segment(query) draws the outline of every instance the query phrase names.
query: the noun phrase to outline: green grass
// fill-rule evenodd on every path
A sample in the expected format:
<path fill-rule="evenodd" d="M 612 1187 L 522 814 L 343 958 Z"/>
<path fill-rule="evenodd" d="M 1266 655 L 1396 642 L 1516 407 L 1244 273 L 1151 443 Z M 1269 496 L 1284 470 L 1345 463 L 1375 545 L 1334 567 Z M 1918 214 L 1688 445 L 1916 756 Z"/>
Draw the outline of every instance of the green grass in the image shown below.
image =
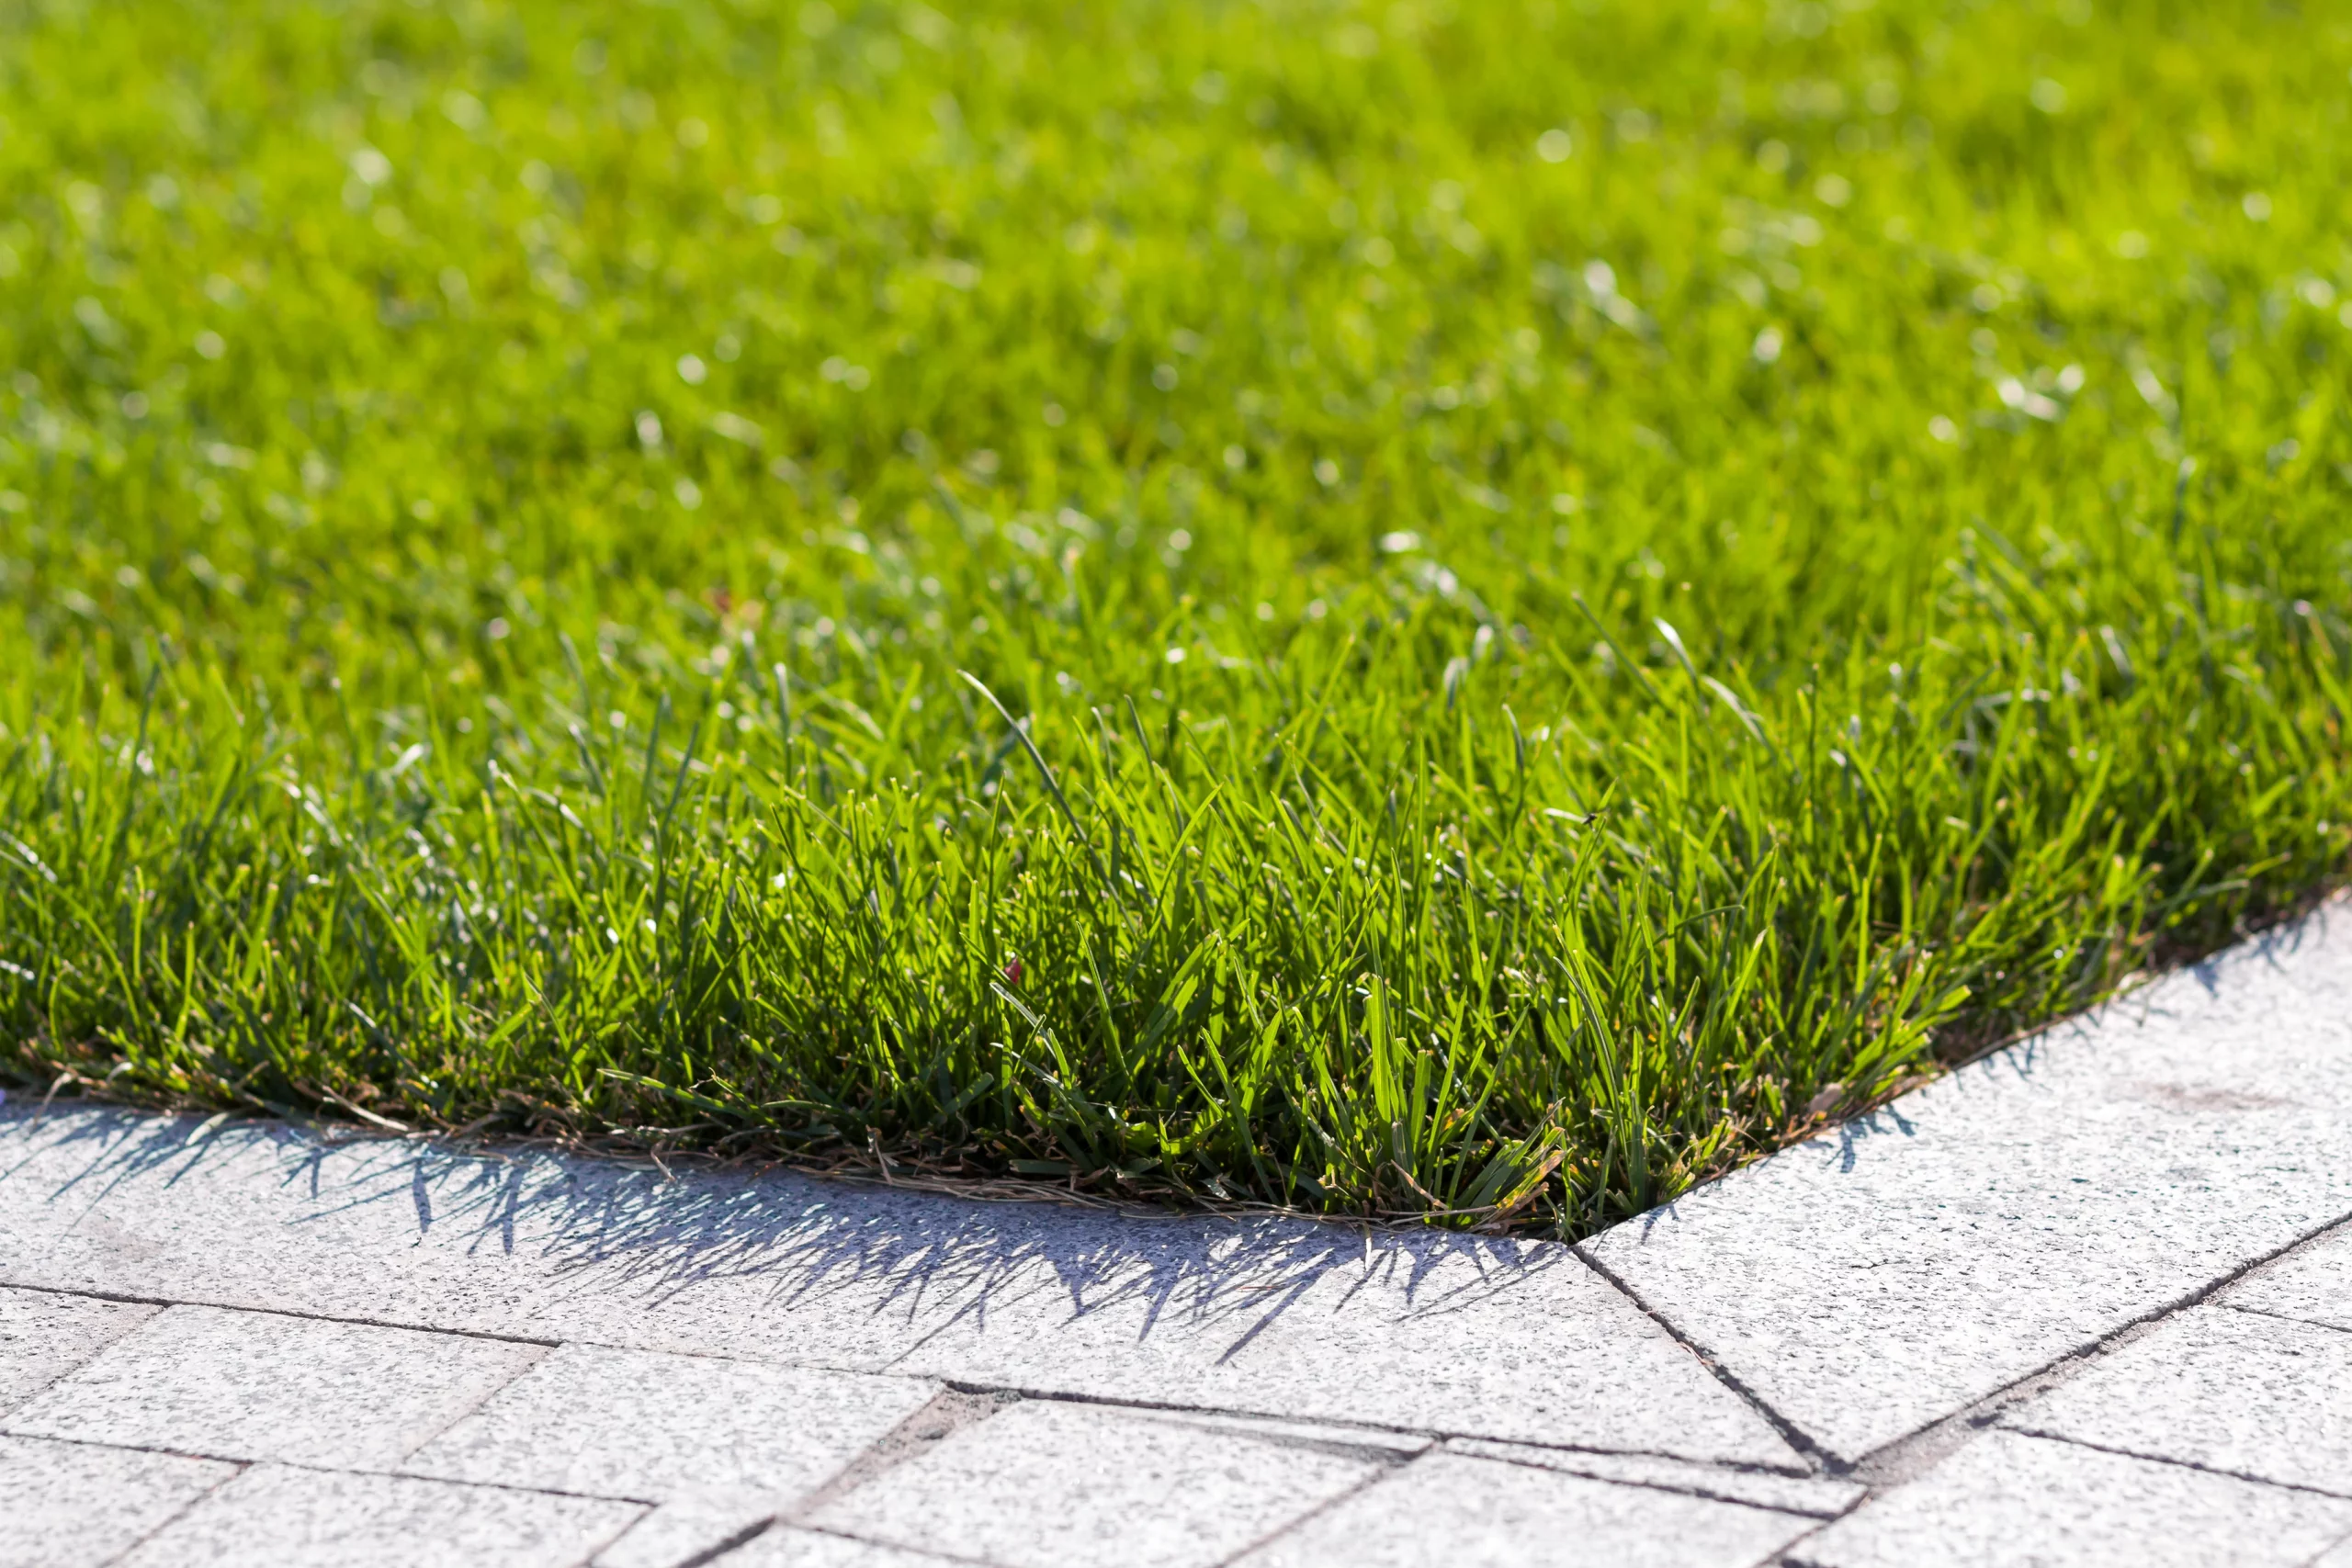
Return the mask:
<path fill-rule="evenodd" d="M 1138 1193 L 1582 1232 L 2310 897 L 2345 869 L 2352 599 L 2352 25 L 2333 8 L 2211 3 L 1152 3 L 877 4 L 0 0 L 0 1059 L 24 1086 L 866 1161 Z"/>

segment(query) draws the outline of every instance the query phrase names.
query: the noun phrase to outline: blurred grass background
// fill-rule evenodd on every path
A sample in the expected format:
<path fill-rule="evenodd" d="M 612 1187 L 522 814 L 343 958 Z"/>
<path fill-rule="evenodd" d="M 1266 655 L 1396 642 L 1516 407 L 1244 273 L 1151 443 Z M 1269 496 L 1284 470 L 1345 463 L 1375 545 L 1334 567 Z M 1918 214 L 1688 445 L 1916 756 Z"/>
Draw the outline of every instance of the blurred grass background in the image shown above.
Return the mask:
<path fill-rule="evenodd" d="M 2115 3 L 986 0 L 965 7 L 750 1 L 0 5 L 0 1056 L 25 1087 L 710 1149 L 1578 1234 L 2312 897 L 2345 867 L 2352 321 L 2352 18 L 2322 6 Z"/>

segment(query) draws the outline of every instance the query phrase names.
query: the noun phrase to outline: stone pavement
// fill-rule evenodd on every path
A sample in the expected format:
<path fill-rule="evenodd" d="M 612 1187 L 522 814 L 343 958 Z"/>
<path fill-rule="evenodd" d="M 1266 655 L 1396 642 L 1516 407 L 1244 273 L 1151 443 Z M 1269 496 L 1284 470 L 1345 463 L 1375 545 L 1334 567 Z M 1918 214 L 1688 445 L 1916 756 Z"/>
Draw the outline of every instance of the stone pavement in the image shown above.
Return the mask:
<path fill-rule="evenodd" d="M 723 1564 L 725 1568 L 1181 1568 L 1408 1564 L 2317 1563 L 2352 1568 L 2352 908 L 2341 904 L 1600 1236 L 1582 1247 L 1267 1219 L 1125 1216 L 767 1175 L 679 1170 L 67 1105 L 0 1108 L 0 1564 Z"/>

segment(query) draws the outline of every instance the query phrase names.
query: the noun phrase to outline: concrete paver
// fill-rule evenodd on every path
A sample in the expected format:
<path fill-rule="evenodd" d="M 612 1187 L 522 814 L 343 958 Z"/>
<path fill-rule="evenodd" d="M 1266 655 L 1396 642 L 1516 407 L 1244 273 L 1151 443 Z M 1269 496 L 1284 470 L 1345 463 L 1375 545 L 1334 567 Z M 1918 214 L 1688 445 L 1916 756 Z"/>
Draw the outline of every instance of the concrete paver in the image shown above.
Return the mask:
<path fill-rule="evenodd" d="M 2029 1562 L 2040 1568 L 2204 1568 L 2222 1562 L 2250 1568 L 2301 1566 L 2352 1528 L 2352 1502 L 2020 1434 L 1996 1430 L 1967 1445 L 1920 1479 L 1890 1491 L 1799 1545 L 1790 1557 L 1813 1568 L 2000 1568 Z"/>
<path fill-rule="evenodd" d="M 2218 1299 L 2233 1306 L 2352 1330 L 2352 1227 L 2344 1225 L 2229 1287 Z"/>
<path fill-rule="evenodd" d="M 228 1564 L 269 1564 L 271 1568 L 572 1568 L 639 1514 L 639 1505 L 376 1474 L 353 1474 L 265 1464 L 254 1466 L 210 1494 L 121 1560 L 122 1568 L 213 1568 Z"/>
<path fill-rule="evenodd" d="M 1233 1245 L 1222 1280 L 1159 1285 L 1138 1267 L 1077 1314 L 1066 1294 L 1034 1295 L 950 1322 L 898 1364 L 906 1370 L 1039 1392 L 1180 1405 L 1203 1405 L 1310 1420 L 1380 1422 L 1422 1429 L 1662 1451 L 1700 1459 L 1801 1468 L 1801 1458 L 1658 1327 L 1558 1247 L 1387 1237 L 1370 1267 L 1362 1260 L 1362 1239 L 1318 1227 L 1305 1237 L 1283 1232 L 1272 1247 Z M 1293 1257 L 1300 1239 L 1314 1243 L 1304 1259 Z"/>
<path fill-rule="evenodd" d="M 41 1439 L 0 1437 L 0 1568 L 96 1568 L 114 1560 L 238 1471 L 232 1463 Z"/>
<path fill-rule="evenodd" d="M 1208 1568 L 1387 1468 L 1385 1464 L 1159 1420 L 1139 1413 L 1057 1401 L 1030 1401 L 961 1429 L 814 1514 L 809 1524 L 883 1542 L 1022 1568 Z"/>
<path fill-rule="evenodd" d="M 743 1491 L 775 1497 L 781 1507 L 813 1491 L 938 1392 L 935 1384 L 915 1380 L 573 1345 L 557 1350 L 409 1457 L 404 1472 L 442 1478 L 659 1501 L 695 1493 Z"/>
<path fill-rule="evenodd" d="M 593 1568 L 675 1568 L 679 1564 L 702 1562 L 768 1526 L 779 1514 L 779 1501 L 774 1495 L 754 1490 L 712 1488 L 689 1491 L 655 1505 L 594 1557 Z"/>
<path fill-rule="evenodd" d="M 1597 1480 L 1657 1488 L 1823 1518 L 1834 1517 L 1849 1509 L 1867 1494 L 1859 1483 L 1822 1476 L 1793 1477 L 1769 1472 L 1702 1465 L 1654 1456 L 1595 1453 L 1457 1438 L 1445 1445 L 1451 1452 L 1544 1468 Z"/>
<path fill-rule="evenodd" d="M 198 1306 L 174 1306 L 124 1337 L 12 1414 L 5 1425 L 13 1433 L 199 1453 L 213 1457 L 361 1468 L 390 1467 L 538 1359 L 542 1347 Z"/>
<path fill-rule="evenodd" d="M 1214 1411 L 1159 1408 L 1153 1411 L 1154 1418 L 1178 1424 L 1335 1451 L 1385 1458 L 1406 1458 L 1427 1450 L 1441 1440 L 1425 1434 L 1238 1415 Z"/>
<path fill-rule="evenodd" d="M 714 1568 L 944 1568 L 956 1560 L 788 1527 L 775 1527 L 715 1561 Z"/>
<path fill-rule="evenodd" d="M 1240 1568 L 1419 1568 L 1439 1559 L 1455 1568 L 1747 1568 L 1816 1525 L 1812 1518 L 1644 1487 L 1614 1485 L 1557 1472 L 1447 1452 L 1428 1456 L 1327 1509 L 1240 1560 Z"/>
<path fill-rule="evenodd" d="M 2005 1416 L 2014 1428 L 2288 1484 L 2352 1495 L 2352 1332 L 2210 1306 L 2177 1314 L 2043 1397 Z"/>
<path fill-rule="evenodd" d="M 2177 1304 L 2352 1211 L 2352 910 L 2337 904 L 2299 927 L 2154 985 L 2101 1014 L 2003 1052 L 1857 1122 L 1602 1235 L 1583 1249 L 1748 1390 L 1833 1454 L 1856 1459 L 2143 1318 Z"/>
<path fill-rule="evenodd" d="M 0 1420 L 28 1398 L 161 1310 L 152 1305 L 107 1302 L 34 1291 L 0 1289 Z"/>

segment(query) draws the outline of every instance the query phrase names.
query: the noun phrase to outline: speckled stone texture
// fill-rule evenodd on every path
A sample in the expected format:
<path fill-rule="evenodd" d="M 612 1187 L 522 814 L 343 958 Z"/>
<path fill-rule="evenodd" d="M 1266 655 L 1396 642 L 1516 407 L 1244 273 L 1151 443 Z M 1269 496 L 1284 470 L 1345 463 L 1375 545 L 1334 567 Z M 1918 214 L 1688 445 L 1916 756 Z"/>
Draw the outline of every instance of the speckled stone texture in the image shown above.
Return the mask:
<path fill-rule="evenodd" d="M 0 1418 L 112 1341 L 145 1322 L 160 1309 L 152 1305 L 97 1301 L 41 1292 L 0 1289 Z"/>
<path fill-rule="evenodd" d="M 715 1561 L 717 1568 L 946 1568 L 956 1560 L 780 1526 L 759 1536 Z"/>
<path fill-rule="evenodd" d="M 390 1467 L 544 1355 L 542 1347 L 197 1306 L 174 1306 L 119 1340 L 6 1418 L 10 1433 L 192 1452 L 212 1457 L 356 1468 Z"/>
<path fill-rule="evenodd" d="M 1210 1568 L 1386 1469 L 1377 1461 L 1155 1419 L 1147 1414 L 1060 1402 L 1026 1402 L 962 1430 L 811 1517 L 808 1523 L 881 1542 L 1020 1568 Z"/>
<path fill-rule="evenodd" d="M 2339 1227 L 2229 1287 L 2218 1299 L 2233 1306 L 2352 1330 L 2352 1224 Z"/>
<path fill-rule="evenodd" d="M 1417 1568 L 1441 1562 L 1452 1568 L 1565 1568 L 1571 1564 L 1631 1568 L 1748 1568 L 1817 1524 L 1811 1518 L 1655 1489 L 1612 1485 L 1561 1472 L 1447 1452 L 1426 1457 L 1283 1534 L 1241 1560 L 1241 1568 Z"/>
<path fill-rule="evenodd" d="M 1594 1238 L 1583 1250 L 1748 1390 L 1833 1455 L 1856 1459 L 2141 1319 L 2173 1307 L 2352 1212 L 2352 908 L 2336 903 L 2305 923 L 2161 981 L 2098 1015 L 2007 1050 L 1861 1120 Z"/>
<path fill-rule="evenodd" d="M 2017 1429 L 2267 1481 L 2352 1495 L 2352 1332 L 2222 1308 L 2194 1308 L 2175 1315 L 2045 1396 L 2005 1417 Z"/>
<path fill-rule="evenodd" d="M 0 1437 L 0 1564 L 7 1568 L 97 1568 L 111 1562 L 238 1472 L 232 1463 L 38 1439 Z"/>
<path fill-rule="evenodd" d="M 1917 1481 L 1890 1491 L 1802 1543 L 1789 1556 L 1810 1568 L 2299 1568 L 2352 1529 L 2352 1503 L 2052 1440 L 1996 1430 L 1973 1441 Z"/>
<path fill-rule="evenodd" d="M 989 1204 L 797 1178 L 661 1172 L 540 1156 L 471 1157 L 414 1142 L 357 1140 L 337 1147 L 280 1124 L 205 1124 L 88 1107 L 53 1107 L 40 1128 L 15 1108 L 0 1109 L 1 1282 L 153 1296 L 504 1335 L 912 1375 L 1035 1392 L 1610 1449 L 1802 1470 L 1804 1461 L 1757 1413 L 1564 1246 L 1540 1242 L 1365 1231 L 1284 1219 L 1126 1218 L 1051 1206 Z"/>
<path fill-rule="evenodd" d="M 1472 1439 L 1453 1439 L 1446 1445 L 1450 1452 L 1549 1469 L 1587 1478 L 1648 1487 L 1824 1518 L 1838 1517 L 1861 1499 L 1867 1491 L 1860 1483 L 1823 1476 L 1799 1477 L 1702 1465 L 1651 1456 L 1594 1453 Z"/>
<path fill-rule="evenodd" d="M 780 1504 L 773 1495 L 752 1490 L 713 1488 L 690 1491 L 656 1505 L 596 1555 L 592 1568 L 673 1568 L 679 1564 L 702 1562 L 768 1528 L 777 1517 Z"/>
<path fill-rule="evenodd" d="M 122 1568 L 219 1568 L 249 1564 L 282 1568 L 572 1568 L 628 1525 L 640 1510 L 636 1505 L 382 1475 L 339 1473 L 266 1464 L 253 1467 L 209 1495 L 121 1560 Z"/>
<path fill-rule="evenodd" d="M 557 1350 L 409 1458 L 404 1472 L 455 1480 L 652 1500 L 736 1489 L 769 1495 L 786 1507 L 823 1483 L 938 1391 L 926 1382 L 573 1345 Z"/>

